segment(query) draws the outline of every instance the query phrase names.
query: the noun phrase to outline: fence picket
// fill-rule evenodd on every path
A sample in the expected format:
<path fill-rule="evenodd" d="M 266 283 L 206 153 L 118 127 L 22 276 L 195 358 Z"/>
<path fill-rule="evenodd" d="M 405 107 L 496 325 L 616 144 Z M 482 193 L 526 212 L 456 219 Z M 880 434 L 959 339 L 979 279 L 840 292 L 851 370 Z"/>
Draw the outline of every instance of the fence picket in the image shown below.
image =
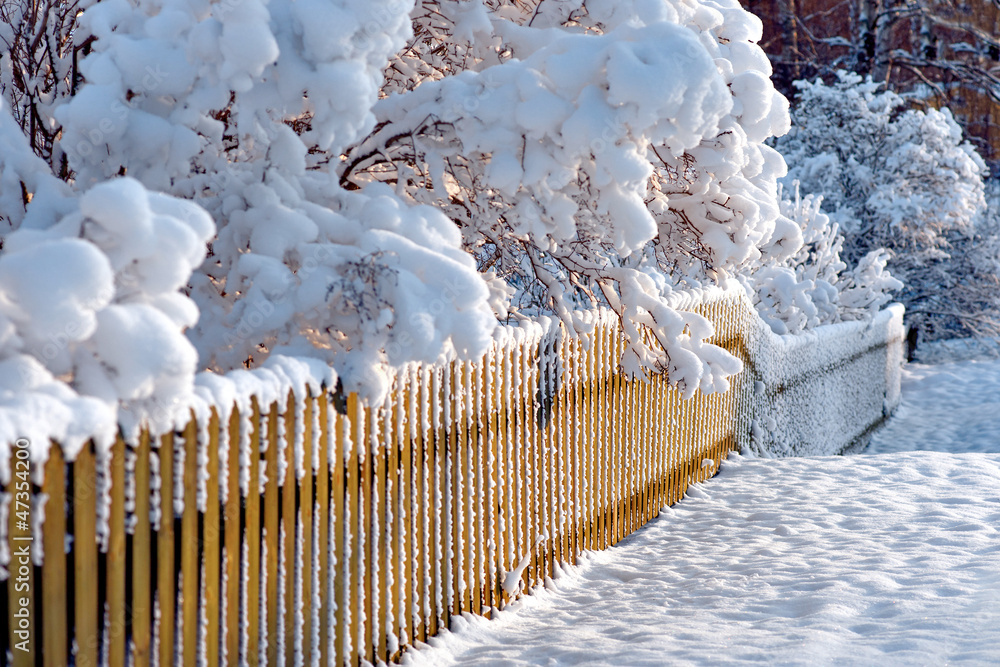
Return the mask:
<path fill-rule="evenodd" d="M 279 524 L 280 496 L 278 470 L 279 444 L 279 421 L 281 417 L 276 401 L 270 405 L 266 420 L 266 439 L 263 463 L 266 477 L 263 496 L 263 532 L 262 549 L 264 553 L 261 576 L 265 579 L 264 593 L 267 602 L 265 606 L 265 618 L 260 620 L 263 634 L 267 637 L 267 646 L 264 656 L 268 665 L 278 664 L 278 636 L 280 620 L 278 614 L 278 585 L 280 530 Z M 252 651 L 258 652 L 255 646 Z"/>
<path fill-rule="evenodd" d="M 65 591 L 67 580 L 65 545 L 66 518 L 62 509 L 65 502 L 65 465 L 61 446 L 57 443 L 52 443 L 48 460 L 46 464 L 42 493 L 48 497 L 46 507 L 51 514 L 47 514 L 46 530 L 43 534 L 44 565 L 42 579 L 42 606 L 45 611 L 41 629 L 43 665 L 67 665 L 68 643 L 66 598 Z M 12 471 L 12 479 L 17 479 L 16 471 Z"/>
<path fill-rule="evenodd" d="M 204 556 L 201 564 L 204 582 L 202 606 L 205 618 L 204 655 L 205 661 L 210 665 L 220 664 L 219 647 L 219 619 L 220 545 L 219 511 L 220 513 L 218 464 L 219 450 L 220 424 L 217 410 L 212 407 L 208 425 L 208 438 L 206 457 L 206 505 L 203 519 L 202 538 L 204 545 Z"/>
<path fill-rule="evenodd" d="M 132 617 L 131 621 L 132 637 L 132 664 L 136 667 L 147 667 L 151 661 L 152 615 L 152 602 L 150 573 L 152 569 L 151 554 L 152 533 L 150 520 L 150 437 L 147 430 L 140 433 L 136 451 L 135 476 L 135 525 L 132 535 Z"/>
<path fill-rule="evenodd" d="M 329 411 L 330 405 L 328 392 L 324 387 L 316 401 L 318 413 L 318 451 L 315 457 L 315 524 L 316 528 L 314 549 L 316 566 L 315 581 L 318 588 L 316 596 L 319 606 L 314 611 L 318 628 L 317 644 L 314 649 L 320 665 L 327 665 L 330 661 L 330 626 L 334 619 L 330 609 L 335 599 L 329 576 L 331 548 L 330 539 L 330 452 L 331 428 Z"/>
<path fill-rule="evenodd" d="M 304 399 L 303 426 L 303 437 L 301 442 L 302 476 L 297 482 L 299 497 L 297 512 L 298 534 L 298 542 L 295 579 L 297 583 L 296 606 L 290 611 L 293 618 L 300 613 L 301 621 L 295 620 L 299 627 L 297 652 L 303 664 L 312 664 L 315 660 L 312 631 L 312 582 L 314 574 L 313 545 L 313 511 L 314 503 L 313 488 L 314 474 L 313 465 L 314 411 L 315 399 L 308 390 Z"/>
<path fill-rule="evenodd" d="M 242 624 L 240 619 L 241 557 L 241 504 L 239 456 L 242 422 L 239 407 L 234 407 L 229 418 L 227 432 L 228 445 L 227 468 L 227 488 L 224 512 L 225 590 L 225 637 L 226 657 L 228 661 L 236 662 L 240 654 L 240 637 Z"/>
<path fill-rule="evenodd" d="M 198 451 L 198 425 L 194 415 L 183 432 L 184 468 L 181 472 L 183 483 L 183 510 L 181 520 L 181 533 L 179 538 L 183 546 L 181 550 L 181 650 L 180 654 L 184 664 L 190 665 L 196 662 L 199 623 L 198 614 L 199 589 L 198 582 L 199 550 L 198 528 L 197 485 Z"/>

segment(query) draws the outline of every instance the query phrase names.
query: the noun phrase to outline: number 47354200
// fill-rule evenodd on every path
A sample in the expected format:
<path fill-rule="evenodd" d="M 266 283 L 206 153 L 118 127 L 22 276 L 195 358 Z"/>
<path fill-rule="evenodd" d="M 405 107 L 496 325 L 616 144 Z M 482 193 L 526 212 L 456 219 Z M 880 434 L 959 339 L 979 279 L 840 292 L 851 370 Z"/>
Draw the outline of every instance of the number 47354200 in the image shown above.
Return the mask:
<path fill-rule="evenodd" d="M 15 444 L 14 477 L 14 513 L 18 526 L 27 525 L 30 519 L 30 503 L 31 493 L 29 441 L 26 439 L 18 439 Z"/>

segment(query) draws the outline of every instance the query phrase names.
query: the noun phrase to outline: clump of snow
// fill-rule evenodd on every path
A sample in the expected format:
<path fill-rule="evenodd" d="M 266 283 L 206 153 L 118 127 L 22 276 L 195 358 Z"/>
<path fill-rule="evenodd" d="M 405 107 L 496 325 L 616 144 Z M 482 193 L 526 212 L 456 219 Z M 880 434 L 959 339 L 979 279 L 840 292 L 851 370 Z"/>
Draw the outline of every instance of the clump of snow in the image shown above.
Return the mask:
<path fill-rule="evenodd" d="M 6 410 L 0 418 L 0 441 L 8 442 L 52 423 L 48 433 L 33 439 L 46 444 L 49 437 L 60 437 L 71 460 L 85 437 L 72 431 L 82 428 L 101 434 L 100 446 L 107 446 L 117 420 L 125 424 L 142 419 L 160 431 L 172 420 L 175 404 L 192 393 L 198 356 L 183 332 L 198 319 L 195 303 L 178 291 L 205 257 L 205 245 L 215 232 L 211 218 L 193 203 L 147 190 L 139 181 L 125 177 L 105 181 L 77 194 L 48 174 L 48 165 L 31 155 L 23 137 L 0 100 L 0 136 L 13 147 L 13 156 L 0 165 L 0 179 L 15 178 L 38 187 L 29 203 L 20 205 L 19 228 L 3 237 L 3 252 L 0 256 L 0 362 L 7 366 L 2 401 L 16 403 L 20 411 Z M 40 409 L 52 405 L 48 415 Z"/>
<path fill-rule="evenodd" d="M 597 306 L 611 307 L 620 317 L 630 344 L 621 361 L 628 372 L 665 371 L 689 395 L 695 391 L 722 391 L 739 366 L 729 354 L 704 343 L 712 328 L 700 315 L 678 312 L 666 305 L 677 286 L 707 284 L 757 258 L 777 233 L 776 179 L 785 173 L 781 157 L 761 142 L 788 127 L 787 103 L 769 83 L 770 66 L 759 46 L 761 23 L 735 3 L 627 2 L 615 7 L 552 2 L 499 7 L 476 0 L 466 3 L 423 2 L 413 14 L 418 35 L 387 69 L 386 97 L 375 106 L 376 130 L 349 151 L 341 169 L 342 181 L 360 188 L 378 180 L 392 184 L 408 201 L 440 207 L 461 228 L 463 245 L 477 256 L 500 316 L 558 315 L 571 330 L 587 330 L 578 313 Z M 656 341 L 647 345 L 644 327 L 653 332 Z"/>

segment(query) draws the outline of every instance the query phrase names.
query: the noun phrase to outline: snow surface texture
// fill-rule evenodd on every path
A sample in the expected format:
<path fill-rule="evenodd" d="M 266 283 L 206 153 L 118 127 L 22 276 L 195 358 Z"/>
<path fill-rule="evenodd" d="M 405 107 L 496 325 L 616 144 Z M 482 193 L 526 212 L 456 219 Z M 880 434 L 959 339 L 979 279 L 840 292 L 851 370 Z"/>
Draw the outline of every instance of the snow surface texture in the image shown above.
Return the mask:
<path fill-rule="evenodd" d="M 1000 659 L 1000 543 L 996 527 L 1000 519 L 1000 454 L 905 453 L 892 455 L 764 460 L 732 456 L 712 483 L 690 487 L 685 500 L 612 549 L 586 555 L 581 566 L 559 576 L 549 590 L 522 599 L 494 621 L 468 616 L 453 621 L 453 630 L 429 641 L 433 647 L 406 653 L 404 665 L 548 664 L 675 665 L 698 664 L 873 665 L 996 664 Z"/>
<path fill-rule="evenodd" d="M 970 360 L 933 366 L 920 364 L 909 364 L 904 368 L 902 383 L 902 401 L 893 418 L 874 435 L 866 453 L 884 453 L 915 450 L 1000 453 L 1000 427 L 998 423 L 1000 412 L 1000 360 L 994 359 Z"/>
<path fill-rule="evenodd" d="M 1000 358 L 1000 339 L 982 338 L 958 338 L 928 342 L 920 342 L 914 354 L 914 360 L 923 364 L 944 364 L 975 359 L 995 359 Z"/>
<path fill-rule="evenodd" d="M 903 360 L 903 308 L 897 305 L 886 309 L 870 321 L 843 322 L 820 327 L 801 334 L 777 336 L 758 318 L 750 317 L 748 341 L 750 375 L 754 383 L 752 423 L 737 431 L 749 438 L 741 446 L 761 456 L 795 456 L 830 455 L 865 447 L 871 433 L 895 408 L 899 401 L 900 374 Z"/>

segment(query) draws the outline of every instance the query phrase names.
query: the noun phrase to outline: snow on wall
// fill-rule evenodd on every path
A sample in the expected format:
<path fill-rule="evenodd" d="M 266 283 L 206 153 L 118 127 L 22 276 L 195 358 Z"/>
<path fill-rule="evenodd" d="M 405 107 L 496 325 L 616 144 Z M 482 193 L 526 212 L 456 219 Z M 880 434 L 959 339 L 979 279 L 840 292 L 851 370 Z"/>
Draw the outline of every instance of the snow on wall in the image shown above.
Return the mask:
<path fill-rule="evenodd" d="M 751 361 L 747 366 L 753 383 L 752 413 L 742 417 L 751 420 L 737 429 L 743 438 L 742 446 L 760 455 L 777 457 L 794 456 L 834 455 L 863 448 L 871 434 L 898 405 L 904 348 L 903 307 L 896 304 L 882 311 L 870 321 L 843 322 L 819 327 L 799 335 L 776 335 L 757 317 L 748 318 L 747 350 Z"/>

